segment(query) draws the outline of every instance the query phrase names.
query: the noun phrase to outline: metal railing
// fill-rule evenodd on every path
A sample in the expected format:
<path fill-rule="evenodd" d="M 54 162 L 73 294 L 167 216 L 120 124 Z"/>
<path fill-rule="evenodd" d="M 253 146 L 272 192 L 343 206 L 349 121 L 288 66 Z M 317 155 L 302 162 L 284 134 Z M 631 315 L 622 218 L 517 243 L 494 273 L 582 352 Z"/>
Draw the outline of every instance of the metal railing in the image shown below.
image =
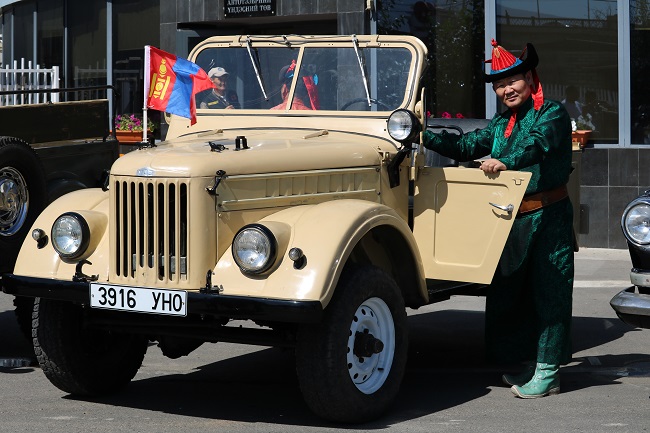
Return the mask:
<path fill-rule="evenodd" d="M 4 68 L 0 68 L 0 106 L 32 104 L 51 102 L 59 102 L 59 92 L 54 92 L 50 93 L 45 91 L 59 89 L 59 66 L 54 66 L 51 68 L 42 68 L 37 63 L 34 68 L 31 61 L 25 62 L 25 59 L 21 59 L 20 66 L 18 61 L 14 60 L 12 69 L 7 64 Z"/>

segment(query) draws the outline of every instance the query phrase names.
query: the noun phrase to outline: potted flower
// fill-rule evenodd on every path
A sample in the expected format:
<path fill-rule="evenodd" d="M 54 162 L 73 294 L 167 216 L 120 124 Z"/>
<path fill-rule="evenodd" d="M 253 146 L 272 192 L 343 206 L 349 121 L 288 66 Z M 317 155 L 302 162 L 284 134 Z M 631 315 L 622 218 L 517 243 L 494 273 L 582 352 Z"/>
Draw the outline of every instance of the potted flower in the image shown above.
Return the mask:
<path fill-rule="evenodd" d="M 584 148 L 591 133 L 596 128 L 592 122 L 592 116 L 588 112 L 585 116 L 581 115 L 575 120 L 571 118 L 572 130 L 572 141 L 578 143 L 580 148 Z"/>
<path fill-rule="evenodd" d="M 143 122 L 142 117 L 131 114 L 121 114 L 116 116 L 115 121 L 115 130 L 118 141 L 122 143 L 136 143 L 142 141 L 143 129 Z M 151 119 L 148 119 L 147 124 L 147 131 L 152 132 L 155 126 Z"/>

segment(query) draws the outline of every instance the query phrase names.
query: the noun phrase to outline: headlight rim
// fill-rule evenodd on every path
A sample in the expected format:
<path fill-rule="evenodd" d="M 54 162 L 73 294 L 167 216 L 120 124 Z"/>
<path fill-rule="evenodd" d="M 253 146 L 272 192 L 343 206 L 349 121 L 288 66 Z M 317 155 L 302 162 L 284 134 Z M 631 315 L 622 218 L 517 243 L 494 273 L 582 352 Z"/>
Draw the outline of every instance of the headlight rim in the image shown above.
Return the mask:
<path fill-rule="evenodd" d="M 388 133 L 391 138 L 403 144 L 406 143 L 413 142 L 414 140 L 420 132 L 422 128 L 420 121 L 416 115 L 411 111 L 405 108 L 401 108 L 393 111 L 389 116 L 386 122 L 387 126 L 386 127 Z M 393 135 L 389 126 L 391 121 L 398 113 L 406 113 L 410 119 L 411 125 L 411 130 L 409 134 L 403 138 L 398 138 Z"/>
<path fill-rule="evenodd" d="M 261 275 L 269 271 L 277 261 L 279 248 L 277 238 L 271 229 L 264 225 L 259 223 L 254 223 L 252 224 L 248 224 L 239 229 L 233 238 L 233 241 L 231 247 L 231 252 L 233 259 L 238 267 L 244 274 L 251 275 Z M 267 237 L 270 247 L 268 258 L 264 266 L 254 270 L 248 268 L 241 263 L 235 249 L 237 239 L 242 232 L 250 229 L 257 230 Z"/>
<path fill-rule="evenodd" d="M 52 242 L 52 246 L 57 254 L 64 260 L 74 260 L 84 255 L 88 249 L 90 242 L 90 228 L 88 223 L 82 215 L 76 212 L 65 212 L 57 217 L 54 221 L 50 230 L 50 238 Z M 56 238 L 54 235 L 54 228 L 58 220 L 64 217 L 70 217 L 76 220 L 80 225 L 82 237 L 81 243 L 76 251 L 72 253 L 65 253 L 60 250 L 57 245 Z"/>
<path fill-rule="evenodd" d="M 636 198 L 629 203 L 625 208 L 622 214 L 621 219 L 621 228 L 624 235 L 627 241 L 632 244 L 642 248 L 650 249 L 650 239 L 646 243 L 639 242 L 630 235 L 627 229 L 626 221 L 631 210 L 640 205 L 644 205 L 650 208 L 650 196 L 643 195 Z"/>

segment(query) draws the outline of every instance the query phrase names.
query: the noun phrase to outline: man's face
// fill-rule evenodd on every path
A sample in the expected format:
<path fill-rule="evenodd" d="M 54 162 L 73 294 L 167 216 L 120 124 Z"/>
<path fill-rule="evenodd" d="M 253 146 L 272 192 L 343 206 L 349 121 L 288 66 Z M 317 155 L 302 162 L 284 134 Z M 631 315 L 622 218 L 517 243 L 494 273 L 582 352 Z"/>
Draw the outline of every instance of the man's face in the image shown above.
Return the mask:
<path fill-rule="evenodd" d="M 212 76 L 212 82 L 214 83 L 216 92 L 220 95 L 224 95 L 226 88 L 226 76 L 218 77 L 214 76 L 213 78 Z"/>
<path fill-rule="evenodd" d="M 528 100 L 532 92 L 531 86 L 532 82 L 532 75 L 529 71 L 524 74 L 519 74 L 501 79 L 493 82 L 493 88 L 500 101 L 510 109 L 516 109 Z"/>

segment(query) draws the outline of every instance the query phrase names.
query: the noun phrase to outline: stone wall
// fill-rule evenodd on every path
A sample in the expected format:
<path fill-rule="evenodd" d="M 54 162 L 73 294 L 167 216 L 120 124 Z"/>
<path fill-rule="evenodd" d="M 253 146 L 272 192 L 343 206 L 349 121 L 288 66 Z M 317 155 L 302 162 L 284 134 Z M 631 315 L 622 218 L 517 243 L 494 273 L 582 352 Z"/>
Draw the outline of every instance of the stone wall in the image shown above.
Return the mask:
<path fill-rule="evenodd" d="M 365 0 L 347 0 L 343 1 L 331 0 L 276 0 L 276 12 L 274 18 L 260 18 L 260 22 L 271 19 L 278 21 L 278 17 L 286 17 L 288 21 L 309 21 L 322 19 L 326 15 L 336 20 L 336 34 L 367 34 L 367 16 Z M 219 22 L 236 22 L 240 20 L 244 25 L 246 20 L 238 19 L 230 20 L 224 17 L 224 0 L 160 0 L 160 18 L 161 48 L 176 53 L 176 33 L 180 25 L 184 26 L 191 23 L 188 27 L 204 28 L 217 27 Z M 258 34 L 250 30 L 249 34 Z"/>
<path fill-rule="evenodd" d="M 579 236 L 579 244 L 584 247 L 603 248 L 627 248 L 626 241 L 621 231 L 620 222 L 623 211 L 627 204 L 638 195 L 650 187 L 650 149 L 638 148 L 623 149 L 610 148 L 600 149 L 588 148 L 583 151 L 581 162 L 580 190 L 581 198 L 581 232 Z"/>

